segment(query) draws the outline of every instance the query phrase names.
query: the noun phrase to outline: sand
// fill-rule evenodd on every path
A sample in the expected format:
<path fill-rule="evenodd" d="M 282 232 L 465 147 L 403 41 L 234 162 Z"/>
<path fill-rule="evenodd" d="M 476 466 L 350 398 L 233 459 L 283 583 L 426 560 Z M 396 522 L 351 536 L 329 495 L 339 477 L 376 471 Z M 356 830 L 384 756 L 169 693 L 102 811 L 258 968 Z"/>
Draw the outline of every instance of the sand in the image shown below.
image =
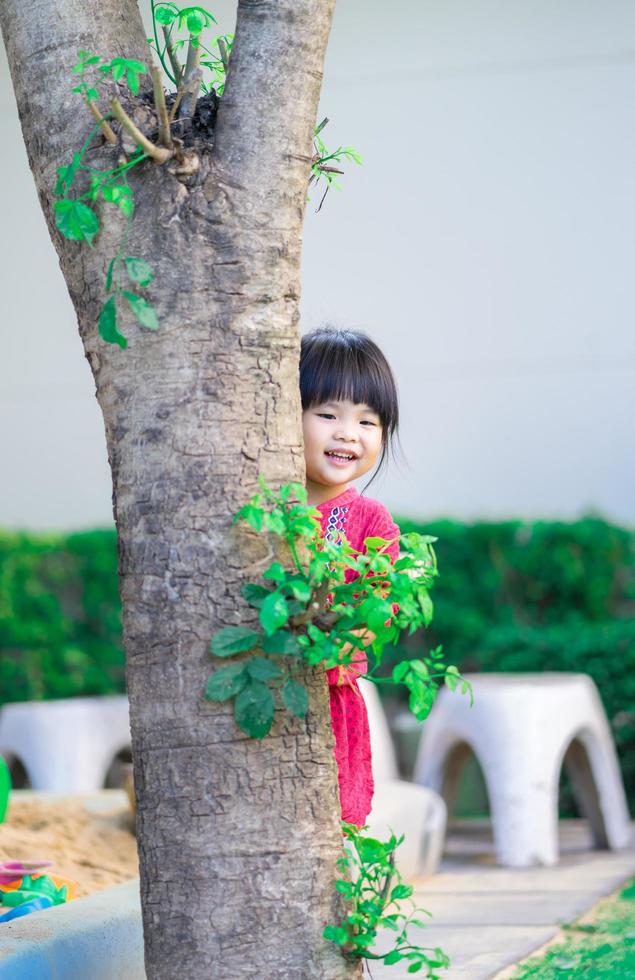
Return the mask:
<path fill-rule="evenodd" d="M 138 863 L 135 838 L 132 832 L 132 817 L 123 793 L 112 791 L 96 797 L 47 798 L 45 794 L 12 792 L 6 822 L 0 825 L 0 861 L 47 859 L 54 862 L 50 872 L 77 881 L 77 898 L 138 876 Z"/>

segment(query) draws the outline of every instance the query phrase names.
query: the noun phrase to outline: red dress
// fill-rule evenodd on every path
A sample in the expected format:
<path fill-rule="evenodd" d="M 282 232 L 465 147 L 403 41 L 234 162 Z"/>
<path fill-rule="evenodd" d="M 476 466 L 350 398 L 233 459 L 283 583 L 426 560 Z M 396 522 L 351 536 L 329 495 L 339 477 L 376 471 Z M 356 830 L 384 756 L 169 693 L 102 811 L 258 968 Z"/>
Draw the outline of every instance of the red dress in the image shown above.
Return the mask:
<path fill-rule="evenodd" d="M 337 760 L 342 820 L 359 826 L 363 826 L 371 809 L 374 784 L 372 775 L 370 739 L 366 707 L 354 675 L 335 666 L 327 671 L 329 687 L 331 717 L 335 740 L 335 755 Z M 336 497 L 318 506 L 322 516 L 321 524 L 323 536 L 336 542 L 343 533 L 349 544 L 357 550 L 363 550 L 364 538 L 378 536 L 391 541 L 397 539 L 386 551 L 395 561 L 399 551 L 399 530 L 388 511 L 381 503 L 360 495 L 353 486 Z M 366 673 L 368 667 L 366 655 L 360 650 L 357 654 L 355 669 L 361 673 Z M 354 580 L 355 574 L 350 568 L 346 573 L 346 581 Z"/>

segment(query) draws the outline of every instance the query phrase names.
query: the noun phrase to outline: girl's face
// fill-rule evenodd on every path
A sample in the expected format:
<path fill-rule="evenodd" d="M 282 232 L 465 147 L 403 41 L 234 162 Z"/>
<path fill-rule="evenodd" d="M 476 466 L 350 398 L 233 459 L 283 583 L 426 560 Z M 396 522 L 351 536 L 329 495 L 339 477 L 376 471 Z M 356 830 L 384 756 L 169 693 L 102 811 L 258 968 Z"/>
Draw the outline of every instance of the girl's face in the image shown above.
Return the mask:
<path fill-rule="evenodd" d="M 382 426 L 378 414 L 366 405 L 345 401 L 332 401 L 319 405 L 315 405 L 303 412 L 303 430 L 307 485 L 310 503 L 318 504 L 337 496 L 353 481 L 361 477 L 371 470 L 377 461 L 382 445 Z"/>

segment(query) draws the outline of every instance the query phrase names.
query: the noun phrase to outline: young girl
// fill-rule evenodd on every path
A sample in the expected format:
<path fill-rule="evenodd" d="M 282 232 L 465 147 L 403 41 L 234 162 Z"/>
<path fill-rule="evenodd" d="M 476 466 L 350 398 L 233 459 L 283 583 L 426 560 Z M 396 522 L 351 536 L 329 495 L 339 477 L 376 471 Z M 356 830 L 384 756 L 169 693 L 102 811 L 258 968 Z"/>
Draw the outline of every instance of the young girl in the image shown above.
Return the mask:
<path fill-rule="evenodd" d="M 302 337 L 300 376 L 308 501 L 322 513 L 322 534 L 335 543 L 344 535 L 351 546 L 362 551 L 365 538 L 379 536 L 392 543 L 386 550 L 394 562 L 399 552 L 399 530 L 384 505 L 361 495 L 350 483 L 371 471 L 379 458 L 379 468 L 384 463 L 398 424 L 398 400 L 395 382 L 387 361 L 375 343 L 362 332 L 320 329 Z M 363 826 L 371 809 L 373 790 L 369 729 L 366 708 L 358 686 L 357 675 L 367 673 L 366 653 L 356 650 L 355 667 L 336 667 L 327 671 L 338 774 L 342 820 L 358 826 Z M 350 568 L 346 573 L 346 581 L 354 580 L 355 574 Z M 366 633 L 365 644 L 373 637 Z"/>

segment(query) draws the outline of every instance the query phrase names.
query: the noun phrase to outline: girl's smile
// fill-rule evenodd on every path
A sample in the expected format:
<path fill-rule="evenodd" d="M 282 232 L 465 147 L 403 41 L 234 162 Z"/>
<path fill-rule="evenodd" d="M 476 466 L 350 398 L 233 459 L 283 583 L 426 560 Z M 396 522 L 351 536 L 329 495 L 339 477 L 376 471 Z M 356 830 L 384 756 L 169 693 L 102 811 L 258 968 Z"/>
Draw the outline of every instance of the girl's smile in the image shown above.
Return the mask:
<path fill-rule="evenodd" d="M 309 502 L 315 505 L 335 497 L 345 490 L 349 483 L 365 475 L 376 463 L 382 444 L 382 425 L 376 412 L 367 405 L 341 400 L 312 406 L 303 412 L 303 430 Z"/>

